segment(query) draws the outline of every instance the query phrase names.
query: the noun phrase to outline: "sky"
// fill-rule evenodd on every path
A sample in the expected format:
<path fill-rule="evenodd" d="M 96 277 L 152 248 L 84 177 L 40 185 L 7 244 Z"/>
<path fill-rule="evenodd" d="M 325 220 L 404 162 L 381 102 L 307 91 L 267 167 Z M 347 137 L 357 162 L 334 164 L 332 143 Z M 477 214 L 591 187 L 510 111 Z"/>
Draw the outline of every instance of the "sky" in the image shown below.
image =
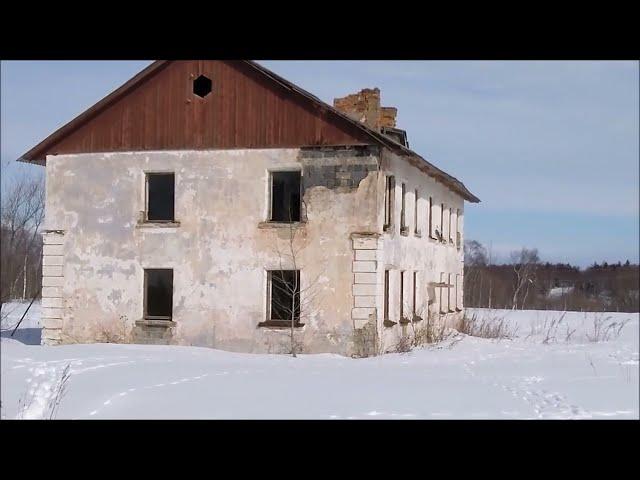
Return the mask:
<path fill-rule="evenodd" d="M 639 261 L 639 62 L 607 61 L 262 61 L 258 62 L 331 104 L 333 99 L 367 88 L 380 87 L 382 105 L 398 108 L 397 127 L 406 130 L 411 148 L 440 168 L 464 182 L 468 189 L 481 199 L 481 203 L 465 205 L 465 237 L 490 246 L 496 261 L 506 261 L 510 251 L 524 247 L 538 249 L 542 260 L 587 266 L 595 262 Z M 16 158 L 147 66 L 151 61 L 2 61 L 1 66 L 1 135 L 2 189 L 24 170 L 33 175 L 42 175 L 42 167 L 15 164 Z"/>

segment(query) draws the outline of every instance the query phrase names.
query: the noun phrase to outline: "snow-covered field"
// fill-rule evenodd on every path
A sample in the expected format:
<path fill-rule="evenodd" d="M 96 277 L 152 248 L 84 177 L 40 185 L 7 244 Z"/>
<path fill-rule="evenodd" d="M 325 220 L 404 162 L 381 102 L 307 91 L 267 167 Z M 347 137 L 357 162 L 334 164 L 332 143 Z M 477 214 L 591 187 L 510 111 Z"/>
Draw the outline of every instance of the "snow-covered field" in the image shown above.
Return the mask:
<path fill-rule="evenodd" d="M 560 318 L 561 312 L 469 310 L 483 318 L 506 316 L 508 328 L 516 330 L 514 339 L 495 340 L 459 335 L 440 344 L 404 353 L 357 360 L 328 354 L 289 356 L 240 354 L 193 347 L 99 344 L 46 347 L 35 344 L 39 342 L 39 308 L 36 304 L 13 338 L 5 328 L 16 323 L 27 304 L 8 304 L 13 312 L 3 326 L 1 346 L 1 410 L 3 418 L 50 418 L 54 409 L 54 418 L 101 419 L 129 418 L 206 419 L 222 418 L 247 419 L 587 419 L 639 419 L 639 314 L 568 312 L 558 327 L 550 322 Z M 608 341 L 594 341 L 596 323 L 619 325 L 627 320 L 618 337 L 611 328 Z M 57 387 L 66 368 L 69 376 L 55 410 Z"/>

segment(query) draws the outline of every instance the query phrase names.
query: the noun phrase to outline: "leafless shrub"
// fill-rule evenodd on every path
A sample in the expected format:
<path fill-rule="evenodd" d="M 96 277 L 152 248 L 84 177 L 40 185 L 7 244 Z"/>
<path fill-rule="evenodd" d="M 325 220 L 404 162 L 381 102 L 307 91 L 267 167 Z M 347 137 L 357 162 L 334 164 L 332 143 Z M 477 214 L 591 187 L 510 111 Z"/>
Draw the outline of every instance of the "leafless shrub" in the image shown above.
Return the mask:
<path fill-rule="evenodd" d="M 425 323 L 414 329 L 414 346 L 421 346 L 427 344 L 435 344 L 444 341 L 448 336 L 446 327 L 441 319 L 437 319 L 432 315 L 426 315 Z"/>
<path fill-rule="evenodd" d="M 495 339 L 510 339 L 515 337 L 517 332 L 517 327 L 510 326 L 506 321 L 505 317 L 495 316 L 479 319 L 477 315 L 473 314 L 470 318 L 466 314 L 460 323 L 458 331 L 468 335 L 482 338 Z"/>
<path fill-rule="evenodd" d="M 573 328 L 567 323 L 565 319 L 567 312 L 563 312 L 558 316 L 547 318 L 541 325 L 540 322 L 531 324 L 529 333 L 525 338 L 525 340 L 538 335 L 542 337 L 542 343 L 545 344 L 557 343 L 562 337 L 564 334 L 564 342 L 568 344 L 578 328 Z M 561 333 L 561 325 L 565 325 L 564 333 Z"/>
<path fill-rule="evenodd" d="M 18 401 L 18 411 L 16 419 L 23 419 L 26 413 L 33 403 L 35 399 L 35 394 L 32 388 L 28 388 L 21 396 Z"/>
<path fill-rule="evenodd" d="M 394 351 L 398 353 L 404 353 L 425 345 L 437 344 L 446 340 L 449 336 L 449 332 L 441 318 L 438 316 L 430 314 L 427 307 L 420 307 L 414 315 L 412 320 L 408 323 L 411 328 L 411 334 L 402 336 L 394 346 Z"/>
<path fill-rule="evenodd" d="M 629 320 L 627 319 L 619 322 L 617 321 L 611 321 L 611 316 L 604 317 L 604 313 L 598 313 L 593 315 L 592 330 L 586 333 L 586 337 L 588 341 L 593 343 L 602 342 L 618 338 L 621 334 L 622 330 Z"/>
<path fill-rule="evenodd" d="M 566 329 L 565 338 L 565 342 L 568 343 L 569 343 L 572 336 L 576 331 L 576 328 L 570 329 L 569 325 L 567 325 Z"/>
<path fill-rule="evenodd" d="M 128 343 L 130 338 L 130 328 L 129 328 L 126 315 L 120 315 L 119 320 L 111 322 L 100 323 L 100 329 L 97 338 L 98 343 Z"/>
<path fill-rule="evenodd" d="M 56 418 L 61 402 L 67 392 L 67 387 L 70 376 L 70 368 L 71 364 L 67 363 L 51 390 L 51 393 L 43 410 L 43 418 L 52 420 Z M 18 402 L 18 410 L 17 419 L 24 419 L 26 414 L 33 404 L 35 400 L 35 389 L 29 388 L 23 393 Z"/>
<path fill-rule="evenodd" d="M 557 341 L 557 334 L 558 330 L 564 319 L 566 315 L 566 312 L 563 312 L 559 317 L 555 317 L 551 319 L 546 319 L 542 328 L 543 338 L 542 343 L 547 344 Z"/>
<path fill-rule="evenodd" d="M 396 353 L 404 353 L 408 352 L 412 350 L 413 344 L 411 337 L 408 335 L 402 335 L 393 348 Z"/>
<path fill-rule="evenodd" d="M 59 406 L 63 398 L 67 391 L 67 383 L 70 377 L 70 364 L 68 363 L 62 373 L 54 387 L 53 396 L 49 401 L 47 407 L 49 414 L 49 419 L 51 420 L 55 419 L 58 411 Z"/>
<path fill-rule="evenodd" d="M 280 302 L 272 295 L 271 300 L 284 315 L 289 323 L 289 347 L 287 353 L 294 357 L 302 351 L 302 343 L 296 337 L 295 333 L 297 324 L 314 317 L 318 311 L 321 301 L 322 290 L 320 280 L 323 272 L 318 273 L 314 278 L 309 279 L 307 285 L 303 286 L 299 276 L 294 275 L 294 282 L 287 282 L 285 278 L 287 270 L 300 271 L 302 257 L 301 253 L 305 244 L 297 240 L 299 232 L 293 220 L 292 211 L 290 207 L 288 227 L 284 236 L 285 248 L 281 247 L 277 238 L 273 248 L 279 263 L 279 268 L 272 273 L 272 280 L 271 287 L 285 294 L 285 298 L 290 299 L 286 303 Z M 303 200 L 301 208 L 306 213 L 306 205 Z"/>

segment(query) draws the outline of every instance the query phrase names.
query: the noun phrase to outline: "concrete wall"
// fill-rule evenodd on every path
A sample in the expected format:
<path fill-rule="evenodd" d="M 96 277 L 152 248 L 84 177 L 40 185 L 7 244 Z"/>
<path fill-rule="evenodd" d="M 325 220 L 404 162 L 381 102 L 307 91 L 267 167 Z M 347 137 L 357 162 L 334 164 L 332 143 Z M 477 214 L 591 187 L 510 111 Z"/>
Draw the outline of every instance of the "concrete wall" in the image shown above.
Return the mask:
<path fill-rule="evenodd" d="M 304 189 L 303 221 L 293 230 L 302 285 L 314 299 L 303 313 L 303 326 L 294 333 L 302 351 L 366 355 L 392 350 L 402 335 L 410 333 L 400 320 L 400 271 L 407 271 L 404 283 L 405 318 L 413 319 L 413 271 L 417 272 L 416 305 L 417 315 L 453 322 L 461 317 L 463 251 L 454 244 L 429 238 L 428 199 L 431 195 L 434 205 L 434 232 L 440 219 L 440 204 L 464 214 L 463 199 L 395 154 L 372 147 L 326 148 L 192 151 L 60 155 L 47 157 L 47 191 L 43 285 L 44 342 L 51 344 L 70 342 L 125 341 L 207 346 L 235 351 L 283 353 L 289 350 L 288 329 L 257 327 L 267 316 L 267 271 L 293 267 L 286 255 L 292 231 L 287 225 L 266 223 L 269 213 L 269 171 L 301 169 Z M 143 281 L 145 268 L 172 268 L 174 272 L 173 325 L 161 331 L 143 322 Z M 142 222 L 145 205 L 145 172 L 175 172 L 175 225 L 161 226 Z M 393 225 L 384 230 L 385 175 L 395 175 Z M 384 270 L 390 270 L 389 320 L 396 325 L 384 326 Z M 406 186 L 405 210 L 406 232 L 400 230 L 403 182 Z M 428 286 L 432 283 L 450 280 L 459 290 Z M 418 189 L 418 234 L 414 222 L 414 189 Z M 451 309 L 441 314 L 449 291 Z"/>
<path fill-rule="evenodd" d="M 230 350 L 252 352 L 282 352 L 288 349 L 288 330 L 256 327 L 267 315 L 266 284 L 267 270 L 280 268 L 277 250 L 286 251 L 291 230 L 266 223 L 269 210 L 269 170 L 302 169 L 306 220 L 295 229 L 302 288 L 314 283 L 315 300 L 296 336 L 304 351 L 352 354 L 354 326 L 351 316 L 353 305 L 353 232 L 375 232 L 378 220 L 378 152 L 374 147 L 337 151 L 330 149 L 292 149 L 156 152 L 61 155 L 47 157 L 47 195 L 45 228 L 55 247 L 55 280 L 44 279 L 45 285 L 53 281 L 51 296 L 52 320 L 43 335 L 46 343 L 105 341 L 116 336 L 118 341 L 130 341 L 143 317 L 143 268 L 174 268 L 173 327 L 163 340 L 174 344 L 207 346 Z M 161 226 L 139 223 L 145 207 L 145 176 L 145 172 L 175 172 L 175 217 L 179 225 Z"/>
<path fill-rule="evenodd" d="M 411 327 L 400 325 L 400 276 L 402 271 L 406 271 L 403 290 L 404 316 L 410 319 L 413 315 L 413 272 L 417 272 L 416 297 L 416 311 L 425 320 L 428 311 L 433 320 L 453 326 L 462 316 L 463 233 L 464 201 L 460 196 L 411 165 L 405 159 L 385 150 L 381 160 L 381 174 L 378 179 L 378 203 L 384 206 L 385 175 L 395 175 L 395 191 L 392 226 L 380 236 L 378 255 L 380 259 L 377 274 L 381 292 L 377 297 L 378 324 L 383 350 L 392 349 L 402 335 L 411 333 Z M 432 231 L 436 230 L 440 222 L 441 203 L 445 203 L 445 212 L 450 208 L 460 212 L 460 219 L 451 223 L 460 226 L 452 232 L 453 243 L 449 242 L 448 220 L 446 215 L 444 234 L 446 243 L 429 237 L 429 221 L 428 208 L 429 196 L 431 196 L 434 206 Z M 389 319 L 397 324 L 390 327 L 382 327 L 384 272 L 389 269 Z M 406 184 L 405 217 L 407 226 L 406 233 L 401 233 L 402 183 Z M 459 284 L 457 288 L 446 289 L 428 286 L 432 282 L 448 281 L 449 274 L 453 285 Z M 382 231 L 384 223 L 384 207 L 378 211 L 378 230 Z M 415 220 L 415 193 L 418 189 L 417 216 L 417 234 Z M 457 243 L 456 230 L 460 231 L 460 244 Z M 447 293 L 451 296 L 447 304 Z M 439 297 L 442 291 L 442 303 Z M 416 326 L 425 325 L 418 322 Z"/>

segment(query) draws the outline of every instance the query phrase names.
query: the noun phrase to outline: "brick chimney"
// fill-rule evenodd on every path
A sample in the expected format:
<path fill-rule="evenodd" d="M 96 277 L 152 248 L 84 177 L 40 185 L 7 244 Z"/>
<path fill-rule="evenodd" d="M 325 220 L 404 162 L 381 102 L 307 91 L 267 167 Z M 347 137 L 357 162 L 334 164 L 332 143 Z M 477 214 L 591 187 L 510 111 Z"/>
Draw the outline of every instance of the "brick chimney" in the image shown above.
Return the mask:
<path fill-rule="evenodd" d="M 380 90 L 377 88 L 370 89 L 366 88 L 357 93 L 334 99 L 334 107 L 347 115 L 353 119 L 357 120 L 378 131 L 383 127 L 396 127 L 397 108 L 393 107 L 381 107 L 380 102 Z"/>

